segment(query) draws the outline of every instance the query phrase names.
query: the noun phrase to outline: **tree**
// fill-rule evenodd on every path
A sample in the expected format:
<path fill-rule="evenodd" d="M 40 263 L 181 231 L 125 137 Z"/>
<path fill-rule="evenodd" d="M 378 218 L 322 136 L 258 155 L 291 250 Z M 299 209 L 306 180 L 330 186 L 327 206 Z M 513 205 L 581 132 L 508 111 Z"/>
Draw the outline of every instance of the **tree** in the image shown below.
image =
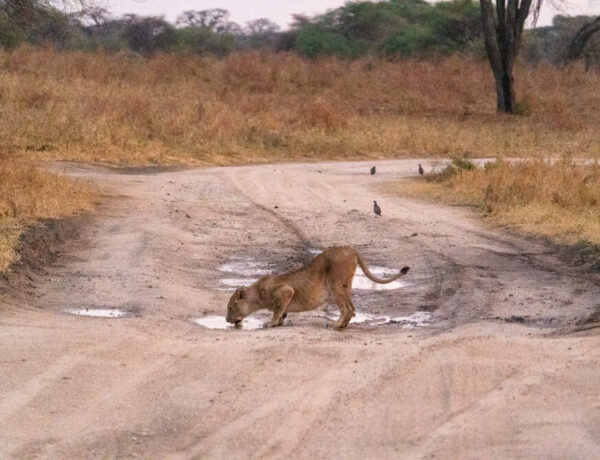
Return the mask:
<path fill-rule="evenodd" d="M 73 31 L 67 13 L 83 9 L 87 5 L 91 5 L 94 0 L 0 0 L 0 46 L 15 46 L 24 39 L 36 43 L 47 41 L 52 41 L 63 44 Z"/>
<path fill-rule="evenodd" d="M 569 47 L 567 54 L 567 61 L 571 61 L 577 59 L 581 56 L 586 45 L 593 35 L 599 31 L 600 31 L 600 17 L 597 17 L 596 19 L 580 28 L 571 41 Z"/>
<path fill-rule="evenodd" d="M 196 52 L 201 54 L 208 53 L 219 55 L 225 55 L 234 49 L 236 42 L 236 36 L 242 35 L 242 28 L 237 24 L 229 20 L 229 13 L 227 10 L 218 8 L 198 11 L 186 11 L 178 17 L 176 33 L 178 38 L 178 49 Z"/>
<path fill-rule="evenodd" d="M 407 18 L 400 14 L 398 5 L 391 3 L 353 2 L 346 5 L 325 15 L 324 19 L 332 27 L 338 30 L 345 36 L 354 39 L 371 41 L 372 42 L 381 40 L 403 28 L 408 23 Z M 421 8 L 425 9 L 430 6 L 423 1 Z"/>
<path fill-rule="evenodd" d="M 331 31 L 320 25 L 316 24 L 312 24 L 302 28 L 297 34 L 295 42 L 295 48 L 298 53 L 307 57 L 314 58 L 323 55 L 334 55 L 344 57 L 351 57 L 353 53 L 350 41 L 337 32 Z"/>
<path fill-rule="evenodd" d="M 92 3 L 85 0 L 0 0 L 0 12 L 4 13 L 10 20 L 25 26 L 30 26 L 35 19 L 40 15 L 56 9 L 70 10 L 77 9 L 83 9 L 87 4 Z"/>
<path fill-rule="evenodd" d="M 176 49 L 182 52 L 192 52 L 200 54 L 212 54 L 220 56 L 225 55 L 234 50 L 235 44 L 235 37 L 230 34 L 218 34 L 205 27 L 187 27 L 175 29 L 177 40 Z"/>
<path fill-rule="evenodd" d="M 93 26 L 100 27 L 106 23 L 111 20 L 111 15 L 108 9 L 104 7 L 94 5 L 90 5 L 83 8 L 80 13 L 80 17 L 84 20 L 86 20 L 92 24 Z"/>
<path fill-rule="evenodd" d="M 437 37 L 437 42 L 447 44 L 453 50 L 464 48 L 470 43 L 481 37 L 481 17 L 479 9 L 476 3 L 471 0 L 456 0 L 454 1 L 445 1 L 434 4 L 432 8 L 426 14 L 427 22 Z"/>
<path fill-rule="evenodd" d="M 272 21 L 266 18 L 255 19 L 257 20 L 247 21 L 245 29 L 246 34 L 251 35 L 261 35 L 259 36 L 269 35 L 275 33 L 279 30 L 279 26 Z"/>
<path fill-rule="evenodd" d="M 436 55 L 469 50 L 481 35 L 481 18 L 480 9 L 475 0 L 454 0 L 435 2 L 430 2 L 423 0 L 390 0 L 381 2 L 365 1 L 356 1 L 348 2 L 343 6 L 312 18 L 296 15 L 291 31 L 280 34 L 279 49 L 295 49 L 302 54 L 314 56 L 321 54 L 333 54 L 346 57 L 351 57 L 372 53 L 380 54 L 389 58 L 416 55 L 432 54 Z"/>
<path fill-rule="evenodd" d="M 244 30 L 244 36 L 238 37 L 238 45 L 242 44 L 246 44 L 251 47 L 256 48 L 264 48 L 268 46 L 273 47 L 276 43 L 279 26 L 271 20 L 264 18 L 260 18 L 252 21 L 248 21 Z"/>
<path fill-rule="evenodd" d="M 218 9 L 213 9 L 198 11 L 186 11 L 179 16 L 177 20 L 177 25 L 185 27 L 207 28 L 208 29 L 215 33 L 224 34 L 234 34 L 239 33 L 240 29 L 239 25 L 233 22 L 229 21 L 229 14 L 228 10 L 216 8 Z"/>
<path fill-rule="evenodd" d="M 174 27 L 167 22 L 161 17 L 142 17 L 131 14 L 125 16 L 125 26 L 123 32 L 123 37 L 127 42 L 131 49 L 144 55 L 148 56 L 158 49 L 164 49 L 175 44 L 176 39 Z"/>
<path fill-rule="evenodd" d="M 521 44 L 521 40 L 525 22 L 530 12 L 534 0 L 496 0 L 495 11 L 491 0 L 480 0 L 483 33 L 486 52 L 494 75 L 497 97 L 497 112 L 514 114 L 517 110 L 514 86 L 514 67 Z M 535 0 L 536 4 L 534 8 L 535 12 L 535 19 L 543 0 Z"/>

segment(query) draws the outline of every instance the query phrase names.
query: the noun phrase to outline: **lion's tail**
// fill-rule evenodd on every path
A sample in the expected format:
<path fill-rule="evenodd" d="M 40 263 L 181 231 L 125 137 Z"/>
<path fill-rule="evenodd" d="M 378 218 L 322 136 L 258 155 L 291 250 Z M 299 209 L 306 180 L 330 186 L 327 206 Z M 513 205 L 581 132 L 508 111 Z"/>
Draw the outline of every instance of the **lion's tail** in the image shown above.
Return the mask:
<path fill-rule="evenodd" d="M 390 283 L 405 275 L 410 270 L 410 266 L 406 266 L 401 269 L 400 272 L 390 278 L 386 279 L 381 279 L 374 276 L 370 271 L 362 258 L 356 250 L 356 256 L 360 267 L 366 276 L 371 280 L 376 283 L 385 284 Z"/>

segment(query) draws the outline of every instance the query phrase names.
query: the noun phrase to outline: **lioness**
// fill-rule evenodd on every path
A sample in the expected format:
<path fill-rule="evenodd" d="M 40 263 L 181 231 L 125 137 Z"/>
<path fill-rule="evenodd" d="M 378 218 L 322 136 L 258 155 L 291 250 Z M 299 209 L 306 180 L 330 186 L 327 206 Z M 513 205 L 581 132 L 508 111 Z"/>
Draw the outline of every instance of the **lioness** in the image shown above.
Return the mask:
<path fill-rule="evenodd" d="M 340 311 L 340 317 L 336 324 L 337 329 L 344 329 L 356 312 L 351 298 L 352 281 L 358 264 L 367 277 L 374 282 L 385 284 L 398 279 L 409 271 L 408 265 L 401 269 L 399 273 L 388 279 L 379 279 L 371 273 L 356 249 L 349 247 L 334 247 L 326 250 L 305 266 L 297 270 L 280 275 L 266 275 L 249 287 L 238 288 L 228 302 L 226 321 L 237 325 L 247 316 L 256 310 L 265 309 L 273 312 L 272 320 L 266 323 L 263 327 L 274 327 L 282 325 L 287 312 L 299 312 L 313 310 L 321 305 L 329 298 L 333 298 Z"/>

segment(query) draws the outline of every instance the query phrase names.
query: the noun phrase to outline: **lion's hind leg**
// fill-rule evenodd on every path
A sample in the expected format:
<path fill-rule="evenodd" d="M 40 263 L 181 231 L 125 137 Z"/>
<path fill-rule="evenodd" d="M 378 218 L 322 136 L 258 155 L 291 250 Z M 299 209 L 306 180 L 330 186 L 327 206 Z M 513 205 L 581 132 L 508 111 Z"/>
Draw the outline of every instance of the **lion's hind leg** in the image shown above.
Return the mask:
<path fill-rule="evenodd" d="M 343 329 L 344 327 L 345 319 L 348 315 L 345 302 L 341 301 L 336 298 L 335 301 L 340 311 L 339 318 L 336 322 L 335 327 L 337 329 Z"/>
<path fill-rule="evenodd" d="M 332 294 L 333 294 L 336 304 L 340 311 L 340 316 L 336 324 L 336 329 L 341 329 L 346 328 L 351 318 L 355 316 L 355 310 L 351 298 L 351 281 L 335 288 Z"/>
<path fill-rule="evenodd" d="M 345 302 L 346 309 L 349 314 L 347 314 L 344 318 L 343 328 L 347 327 L 347 326 L 352 318 L 353 317 L 355 316 L 355 309 L 351 299 L 350 299 Z"/>

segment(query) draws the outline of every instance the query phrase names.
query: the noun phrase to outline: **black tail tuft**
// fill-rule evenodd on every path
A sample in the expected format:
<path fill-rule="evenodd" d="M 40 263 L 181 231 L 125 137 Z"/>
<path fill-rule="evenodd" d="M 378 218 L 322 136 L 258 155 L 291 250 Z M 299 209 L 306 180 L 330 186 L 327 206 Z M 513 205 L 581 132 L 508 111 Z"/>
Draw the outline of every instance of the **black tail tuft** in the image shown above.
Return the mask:
<path fill-rule="evenodd" d="M 406 274 L 410 269 L 410 267 L 408 266 L 406 266 L 402 268 L 400 272 L 403 274 Z"/>

